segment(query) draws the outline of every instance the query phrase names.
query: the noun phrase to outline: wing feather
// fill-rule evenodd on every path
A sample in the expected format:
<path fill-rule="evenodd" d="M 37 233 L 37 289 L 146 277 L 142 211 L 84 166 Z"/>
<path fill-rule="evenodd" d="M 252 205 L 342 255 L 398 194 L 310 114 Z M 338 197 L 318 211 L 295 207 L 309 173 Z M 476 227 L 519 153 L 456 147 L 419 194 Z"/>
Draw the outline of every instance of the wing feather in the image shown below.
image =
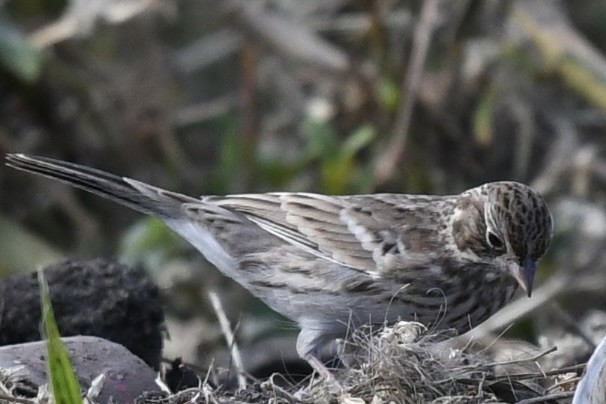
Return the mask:
<path fill-rule="evenodd" d="M 419 221 L 411 220 L 410 214 L 404 209 L 395 209 L 397 204 L 405 204 L 410 196 L 391 196 L 388 201 L 376 196 L 332 196 L 304 193 L 270 193 L 260 194 L 232 195 L 227 197 L 214 197 L 204 198 L 203 202 L 211 202 L 229 210 L 238 212 L 267 232 L 322 258 L 356 270 L 374 273 L 389 270 L 403 262 L 409 254 L 406 250 L 407 236 L 413 236 L 414 227 L 419 225 Z"/>

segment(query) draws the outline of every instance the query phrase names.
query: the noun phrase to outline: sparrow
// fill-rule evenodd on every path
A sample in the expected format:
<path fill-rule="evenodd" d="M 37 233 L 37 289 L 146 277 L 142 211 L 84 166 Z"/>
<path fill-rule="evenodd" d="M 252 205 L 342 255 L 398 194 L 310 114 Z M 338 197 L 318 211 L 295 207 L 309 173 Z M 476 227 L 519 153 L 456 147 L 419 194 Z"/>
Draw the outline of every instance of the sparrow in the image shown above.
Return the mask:
<path fill-rule="evenodd" d="M 509 181 L 487 183 L 455 195 L 368 194 L 364 195 L 328 195 L 299 192 L 286 192 L 192 197 L 155 187 L 139 181 L 68 162 L 23 154 L 7 154 L 7 166 L 58 180 L 109 199 L 146 214 L 155 216 L 190 243 L 223 274 L 235 280 L 277 312 L 296 322 L 301 329 L 296 342 L 297 353 L 321 375 L 329 379 L 335 378 L 318 357 L 321 347 L 359 327 L 370 324 L 392 324 L 402 320 L 419 322 L 436 330 L 451 329 L 463 333 L 484 321 L 510 301 L 519 286 L 530 298 L 537 263 L 549 246 L 553 232 L 552 218 L 543 198 L 527 185 Z"/>

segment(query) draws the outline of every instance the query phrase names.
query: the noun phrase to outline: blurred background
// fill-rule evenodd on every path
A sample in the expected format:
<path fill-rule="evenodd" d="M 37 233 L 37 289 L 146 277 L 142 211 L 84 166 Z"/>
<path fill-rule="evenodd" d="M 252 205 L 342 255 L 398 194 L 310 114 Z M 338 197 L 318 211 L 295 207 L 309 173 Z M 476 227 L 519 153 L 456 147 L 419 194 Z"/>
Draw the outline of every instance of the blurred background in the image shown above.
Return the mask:
<path fill-rule="evenodd" d="M 605 307 L 606 173 L 606 3 L 597 0 L 541 1 L 254 0 L 246 1 L 185 0 L 22 0 L 0 2 L 0 153 L 24 152 L 70 160 L 192 195 L 292 190 L 338 194 L 384 192 L 453 194 L 488 181 L 513 180 L 528 183 L 546 197 L 556 223 L 554 244 L 541 263 L 533 299 L 523 299 L 485 325 L 478 335 L 507 329 L 507 335 L 546 346 L 567 337 L 588 353 L 606 331 Z M 224 278 L 197 253 L 157 221 L 91 195 L 3 167 L 0 171 L 0 276 L 31 271 L 66 257 L 113 257 L 126 264 L 145 267 L 166 295 L 168 335 L 164 355 L 206 365 L 225 345 L 205 290 L 217 290 L 250 364 L 263 349 L 294 356 L 295 327 L 272 312 L 229 279 Z"/>

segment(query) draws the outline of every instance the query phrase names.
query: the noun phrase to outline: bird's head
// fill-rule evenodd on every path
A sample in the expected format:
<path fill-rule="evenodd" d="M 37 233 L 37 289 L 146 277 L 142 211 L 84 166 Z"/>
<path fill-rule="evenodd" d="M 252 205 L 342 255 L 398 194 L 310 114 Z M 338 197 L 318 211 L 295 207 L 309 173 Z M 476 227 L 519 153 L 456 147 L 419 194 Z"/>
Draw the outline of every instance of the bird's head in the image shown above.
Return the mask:
<path fill-rule="evenodd" d="M 536 263 L 548 248 L 552 237 L 553 226 L 551 216 L 543 198 L 528 186 L 515 182 L 493 182 L 464 192 L 458 199 L 452 224 L 454 240 L 461 253 L 470 255 L 480 261 L 507 272 L 513 277 L 527 294 L 531 295 Z"/>

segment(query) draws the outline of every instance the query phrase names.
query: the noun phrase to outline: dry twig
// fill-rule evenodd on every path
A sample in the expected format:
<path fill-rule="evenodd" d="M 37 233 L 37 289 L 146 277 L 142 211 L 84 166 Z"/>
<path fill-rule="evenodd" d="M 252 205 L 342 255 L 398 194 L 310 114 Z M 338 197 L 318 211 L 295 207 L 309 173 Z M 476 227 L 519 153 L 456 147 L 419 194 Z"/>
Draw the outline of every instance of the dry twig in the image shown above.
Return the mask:
<path fill-rule="evenodd" d="M 246 388 L 246 380 L 244 376 L 244 367 L 241 355 L 237 345 L 228 319 L 225 313 L 221 302 L 216 292 L 212 291 L 208 291 L 208 297 L 215 312 L 228 347 L 229 347 L 233 362 L 236 369 L 239 388 L 243 390 Z"/>
<path fill-rule="evenodd" d="M 441 0 L 425 0 L 421 11 L 419 22 L 413 36 L 412 54 L 405 78 L 402 84 L 401 94 L 402 102 L 396 116 L 391 139 L 384 152 L 380 155 L 376 165 L 375 178 L 377 184 L 381 184 L 390 178 L 396 168 L 397 163 L 405 148 L 408 131 L 424 65 L 432 35 L 438 17 Z"/>

